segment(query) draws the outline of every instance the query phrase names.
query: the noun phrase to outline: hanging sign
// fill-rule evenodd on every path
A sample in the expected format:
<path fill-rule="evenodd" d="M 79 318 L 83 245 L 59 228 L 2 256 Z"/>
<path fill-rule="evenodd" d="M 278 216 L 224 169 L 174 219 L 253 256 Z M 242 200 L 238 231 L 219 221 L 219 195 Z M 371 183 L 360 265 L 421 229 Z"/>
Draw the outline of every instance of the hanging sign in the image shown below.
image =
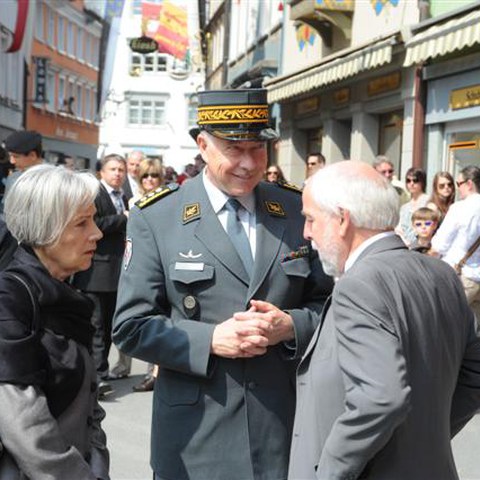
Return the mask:
<path fill-rule="evenodd" d="M 152 53 L 158 50 L 158 44 L 156 40 L 152 38 L 145 36 L 140 37 L 131 39 L 129 44 L 132 51 L 137 53 L 144 54 Z"/>

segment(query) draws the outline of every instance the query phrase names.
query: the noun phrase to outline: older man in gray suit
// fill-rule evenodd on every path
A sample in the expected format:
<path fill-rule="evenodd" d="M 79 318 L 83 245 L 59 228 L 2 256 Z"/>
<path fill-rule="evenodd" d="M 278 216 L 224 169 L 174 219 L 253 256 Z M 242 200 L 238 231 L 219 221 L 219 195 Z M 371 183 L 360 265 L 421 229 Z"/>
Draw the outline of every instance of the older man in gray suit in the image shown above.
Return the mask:
<path fill-rule="evenodd" d="M 288 477 L 293 480 L 323 479 L 448 480 L 458 478 L 449 441 L 474 414 L 480 405 L 480 344 L 475 332 L 475 323 L 460 282 L 451 268 L 436 259 L 408 250 L 393 231 L 398 219 L 398 195 L 390 184 L 369 166 L 360 162 L 347 161 L 327 167 L 313 176 L 304 191 L 303 208 L 306 219 L 304 235 L 315 242 L 325 271 L 338 277 L 331 300 L 299 366 L 297 380 L 298 398 Z"/>
<path fill-rule="evenodd" d="M 199 128 L 191 132 L 207 165 L 202 173 L 181 186 L 170 185 L 137 202 L 129 218 L 124 269 L 121 276 L 113 336 L 119 348 L 129 355 L 160 365 L 153 401 L 151 462 L 157 480 L 286 480 L 295 401 L 295 362 L 288 359 L 297 341 L 306 342 L 313 333 L 325 300 L 331 292 L 332 280 L 323 273 L 316 253 L 302 237 L 301 193 L 292 186 L 261 183 L 267 163 L 267 140 L 277 137 L 268 124 L 268 108 L 265 89 L 199 93 Z M 282 342 L 290 341 L 290 351 Z"/>

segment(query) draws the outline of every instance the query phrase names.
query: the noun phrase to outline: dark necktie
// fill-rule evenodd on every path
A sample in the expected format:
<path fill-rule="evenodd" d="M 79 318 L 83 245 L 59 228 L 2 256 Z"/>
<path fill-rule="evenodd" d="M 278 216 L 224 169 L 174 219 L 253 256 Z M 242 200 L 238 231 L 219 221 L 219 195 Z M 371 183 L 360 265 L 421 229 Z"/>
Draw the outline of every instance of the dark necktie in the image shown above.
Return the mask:
<path fill-rule="evenodd" d="M 227 217 L 227 232 L 241 259 L 249 276 L 251 276 L 254 261 L 252 255 L 250 243 L 244 228 L 243 227 L 238 214 L 239 210 L 242 206 L 236 199 L 230 198 L 225 205 L 228 214 Z"/>
<path fill-rule="evenodd" d="M 114 199 L 114 205 L 118 214 L 122 214 L 124 211 L 124 206 L 122 198 L 122 191 L 112 190 L 112 192 Z"/>

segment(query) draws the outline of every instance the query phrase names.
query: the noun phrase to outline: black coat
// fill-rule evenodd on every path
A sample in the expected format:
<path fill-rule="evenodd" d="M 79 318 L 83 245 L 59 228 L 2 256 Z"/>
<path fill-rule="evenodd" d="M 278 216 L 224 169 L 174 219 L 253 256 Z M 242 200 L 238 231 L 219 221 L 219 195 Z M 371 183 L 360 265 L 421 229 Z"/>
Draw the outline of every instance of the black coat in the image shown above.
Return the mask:
<path fill-rule="evenodd" d="M 73 281 L 73 285 L 85 292 L 113 292 L 117 291 L 118 281 L 122 264 L 125 241 L 127 218 L 124 214 L 117 214 L 115 207 L 105 187 L 101 185 L 99 192 L 95 201 L 97 212 L 95 216 L 95 222 L 104 235 L 102 239 L 97 243 L 97 248 L 93 258 L 92 265 L 88 270 L 75 274 Z M 123 199 L 126 209 L 127 203 L 125 196 Z"/>
<path fill-rule="evenodd" d="M 19 469 L 29 478 L 68 478 L 74 480 L 108 479 L 108 453 L 104 434 L 99 425 L 105 414 L 97 402 L 96 370 L 89 352 L 92 332 L 90 321 L 93 305 L 88 298 L 67 284 L 52 277 L 31 250 L 19 246 L 7 270 L 0 274 L 0 404 L 0 436 L 6 451 L 0 458 L 0 478 L 18 478 Z M 34 302 L 18 277 L 30 287 Z M 61 445 L 68 446 L 68 451 L 57 447 Z"/>
<path fill-rule="evenodd" d="M 4 221 L 0 219 L 0 271 L 6 268 L 10 262 L 12 258 L 14 253 L 18 246 L 18 243 L 8 230 Z"/>

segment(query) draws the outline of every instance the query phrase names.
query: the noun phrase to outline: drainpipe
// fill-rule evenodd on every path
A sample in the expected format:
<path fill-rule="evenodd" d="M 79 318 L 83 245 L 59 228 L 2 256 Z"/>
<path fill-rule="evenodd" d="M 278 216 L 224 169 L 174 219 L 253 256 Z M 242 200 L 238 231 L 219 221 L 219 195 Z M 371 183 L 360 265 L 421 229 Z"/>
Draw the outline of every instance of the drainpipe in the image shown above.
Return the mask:
<path fill-rule="evenodd" d="M 416 67 L 414 75 L 415 75 L 414 82 L 414 115 L 413 138 L 412 161 L 412 166 L 416 168 L 425 168 L 423 160 L 424 150 L 424 138 L 425 116 L 425 85 L 422 79 L 422 67 Z"/>
<path fill-rule="evenodd" d="M 228 79 L 228 62 L 229 56 L 230 34 L 230 30 L 231 8 L 232 10 L 231 0 L 225 0 L 224 9 L 224 53 L 222 69 L 222 84 L 224 88 L 227 87 Z"/>

